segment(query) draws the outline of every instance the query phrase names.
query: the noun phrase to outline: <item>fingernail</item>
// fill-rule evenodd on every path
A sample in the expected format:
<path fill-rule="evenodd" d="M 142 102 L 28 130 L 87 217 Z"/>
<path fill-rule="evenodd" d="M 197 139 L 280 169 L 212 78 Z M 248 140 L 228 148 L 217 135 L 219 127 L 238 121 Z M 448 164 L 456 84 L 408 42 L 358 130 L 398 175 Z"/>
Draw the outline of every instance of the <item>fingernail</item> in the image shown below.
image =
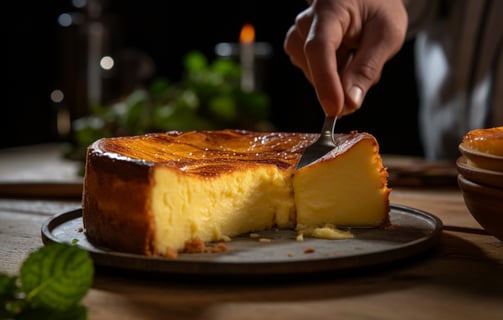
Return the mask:
<path fill-rule="evenodd" d="M 351 87 L 348 93 L 349 98 L 351 99 L 354 105 L 358 108 L 361 106 L 363 97 L 363 91 L 360 87 L 356 86 L 352 86 L 354 87 Z"/>

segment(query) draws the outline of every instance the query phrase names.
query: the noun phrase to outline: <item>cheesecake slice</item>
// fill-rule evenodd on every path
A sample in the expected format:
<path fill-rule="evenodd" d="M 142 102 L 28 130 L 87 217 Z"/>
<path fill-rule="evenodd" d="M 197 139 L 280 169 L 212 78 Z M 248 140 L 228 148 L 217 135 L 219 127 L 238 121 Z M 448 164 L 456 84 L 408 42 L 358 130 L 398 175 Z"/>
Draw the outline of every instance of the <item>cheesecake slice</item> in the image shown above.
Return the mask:
<path fill-rule="evenodd" d="M 311 236 L 315 234 L 312 230 L 326 230 L 326 226 L 348 226 L 383 227 L 389 223 L 389 193 L 386 170 L 382 165 L 377 142 L 373 136 L 367 133 L 337 134 L 338 147 L 321 159 L 297 171 L 296 166 L 305 147 L 316 140 L 318 134 L 277 132 L 256 132 L 237 130 L 156 133 L 129 137 L 104 138 L 97 141 L 88 148 L 84 181 L 83 204 L 83 221 L 87 238 L 95 245 L 126 252 L 148 255 L 175 257 L 180 252 L 206 252 L 210 247 L 205 244 L 231 240 L 233 236 L 273 228 L 296 228 L 301 235 Z"/>
<path fill-rule="evenodd" d="M 335 135 L 336 148 L 314 163 L 295 172 L 293 179 L 293 184 L 296 212 L 296 219 L 299 229 L 328 224 L 351 227 L 376 227 L 388 223 L 389 199 L 390 190 L 387 186 L 387 172 L 382 163 L 376 138 L 368 134 L 358 134 L 354 133 L 347 135 Z"/>

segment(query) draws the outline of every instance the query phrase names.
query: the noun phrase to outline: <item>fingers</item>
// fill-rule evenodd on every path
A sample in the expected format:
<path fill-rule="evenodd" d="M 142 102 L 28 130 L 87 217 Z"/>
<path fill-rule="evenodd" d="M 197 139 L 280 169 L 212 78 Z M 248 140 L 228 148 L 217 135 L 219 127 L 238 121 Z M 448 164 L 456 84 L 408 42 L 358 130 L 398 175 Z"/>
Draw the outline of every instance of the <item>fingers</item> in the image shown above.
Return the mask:
<path fill-rule="evenodd" d="M 353 58 L 345 70 L 342 74 L 342 83 L 345 94 L 345 105 L 344 114 L 352 113 L 360 107 L 366 94 L 372 85 L 378 82 L 380 78 L 385 64 L 392 56 L 398 52 L 402 45 L 405 37 L 405 30 L 402 26 L 406 25 L 406 22 L 400 22 L 399 19 L 406 19 L 406 13 L 403 11 L 403 15 L 395 14 L 394 19 L 387 19 L 382 16 L 377 16 L 367 22 L 367 26 L 364 31 L 358 47 L 354 54 Z"/>
<path fill-rule="evenodd" d="M 287 35 L 284 44 L 284 49 L 288 54 L 291 62 L 303 72 L 308 81 L 312 83 L 311 76 L 309 71 L 309 67 L 304 53 L 304 39 L 300 37 L 297 31 L 295 26 L 292 26 L 287 33 Z"/>
<path fill-rule="evenodd" d="M 312 18 L 312 14 L 311 7 L 298 14 L 295 20 L 295 24 L 288 30 L 283 46 L 285 51 L 289 56 L 292 63 L 300 69 L 301 69 L 308 80 L 312 83 L 311 75 L 309 71 L 308 61 L 307 60 L 304 51 L 305 42 L 311 26 Z"/>
<path fill-rule="evenodd" d="M 344 69 L 350 55 L 342 50 L 337 50 L 342 39 L 343 31 L 333 32 L 332 29 L 341 29 L 339 23 L 340 19 L 319 15 L 314 19 L 313 7 L 309 7 L 297 16 L 295 21 L 295 25 L 290 28 L 285 39 L 284 48 L 293 64 L 300 68 L 306 77 L 314 87 L 320 103 L 327 114 L 334 115 L 338 115 L 342 109 L 344 96 L 337 69 Z M 341 56 L 341 60 L 338 60 L 336 53 Z M 338 61 L 342 62 L 341 66 L 338 66 Z"/>
<path fill-rule="evenodd" d="M 385 1 L 369 0 L 364 1 L 348 0 L 318 0 L 297 16 L 295 24 L 288 32 L 284 43 L 284 47 L 293 64 L 300 68 L 314 87 L 319 101 L 325 112 L 330 115 L 343 115 L 351 113 L 359 108 L 370 87 L 379 80 L 385 63 L 399 50 L 404 41 L 407 24 L 407 14 L 401 0 L 389 0 Z"/>
<path fill-rule="evenodd" d="M 310 31 L 305 42 L 304 51 L 309 71 L 311 81 L 315 88 L 318 99 L 322 107 L 327 115 L 339 115 L 343 109 L 344 101 L 344 95 L 338 70 L 343 70 L 350 56 L 349 51 L 339 50 L 343 34 L 342 29 L 337 19 L 327 19 L 323 16 L 317 16 L 313 21 L 311 25 Z"/>
<path fill-rule="evenodd" d="M 331 37 L 332 33 L 325 30 L 317 30 L 318 26 L 325 28 L 325 23 L 317 23 L 313 21 L 313 12 L 311 6 L 296 17 L 295 24 L 288 31 L 284 43 L 284 49 L 289 56 L 292 63 L 296 66 L 301 69 L 305 76 L 313 86 L 316 92 L 319 101 L 326 114 L 333 115 L 338 115 L 342 109 L 344 95 L 337 70 L 336 48 L 340 40 L 336 40 L 336 44 L 332 44 L 331 41 L 326 41 L 325 36 Z"/>

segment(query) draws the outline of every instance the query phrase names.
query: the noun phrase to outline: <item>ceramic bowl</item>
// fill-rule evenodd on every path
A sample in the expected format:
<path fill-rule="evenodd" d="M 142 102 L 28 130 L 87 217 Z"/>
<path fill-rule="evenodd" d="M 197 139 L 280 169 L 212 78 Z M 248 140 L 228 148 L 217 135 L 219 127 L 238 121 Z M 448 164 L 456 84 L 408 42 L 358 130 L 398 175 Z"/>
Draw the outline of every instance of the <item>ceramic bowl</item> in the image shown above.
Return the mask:
<path fill-rule="evenodd" d="M 469 164 L 467 158 L 462 156 L 457 159 L 456 163 L 458 171 L 458 173 L 462 174 L 465 178 L 479 184 L 485 185 L 490 187 L 503 188 L 503 172 L 489 170 L 473 166 Z"/>
<path fill-rule="evenodd" d="M 503 241 L 503 188 L 490 187 L 479 184 L 468 179 L 461 174 L 458 174 L 458 185 L 462 192 L 465 204 L 468 209 L 477 222 L 490 234 Z"/>
<path fill-rule="evenodd" d="M 472 166 L 488 170 L 495 171 L 503 172 L 503 156 L 499 156 L 487 153 L 480 152 L 476 150 L 466 147 L 461 144 L 459 146 L 459 150 L 463 156 L 467 159 L 467 163 Z"/>

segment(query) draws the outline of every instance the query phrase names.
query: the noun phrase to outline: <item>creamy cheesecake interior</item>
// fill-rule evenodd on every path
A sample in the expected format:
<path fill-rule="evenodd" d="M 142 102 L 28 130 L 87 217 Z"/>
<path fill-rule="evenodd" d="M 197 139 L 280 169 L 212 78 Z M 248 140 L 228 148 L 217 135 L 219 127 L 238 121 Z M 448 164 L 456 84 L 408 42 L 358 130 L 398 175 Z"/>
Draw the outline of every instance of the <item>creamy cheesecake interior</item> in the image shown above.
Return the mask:
<path fill-rule="evenodd" d="M 387 187 L 387 175 L 378 152 L 378 146 L 375 140 L 361 134 L 350 141 L 340 139 L 338 146 L 318 162 L 309 167 L 300 169 L 293 177 L 293 185 L 298 228 L 328 224 L 339 226 L 362 227 L 374 227 L 382 225 L 389 211 L 388 199 L 390 191 Z"/>
<path fill-rule="evenodd" d="M 229 173 L 215 176 L 203 177 L 196 175 L 181 175 L 177 170 L 167 167 L 159 167 L 154 170 L 151 207 L 154 227 L 154 246 L 161 253 L 171 246 L 177 249 L 183 248 L 187 240 L 197 238 L 206 241 L 224 241 L 233 236 L 249 232 L 258 231 L 274 227 L 287 228 L 294 227 L 295 219 L 295 208 L 292 196 L 293 192 L 289 173 L 278 169 L 275 165 L 248 166 L 245 170 L 236 170 Z"/>

